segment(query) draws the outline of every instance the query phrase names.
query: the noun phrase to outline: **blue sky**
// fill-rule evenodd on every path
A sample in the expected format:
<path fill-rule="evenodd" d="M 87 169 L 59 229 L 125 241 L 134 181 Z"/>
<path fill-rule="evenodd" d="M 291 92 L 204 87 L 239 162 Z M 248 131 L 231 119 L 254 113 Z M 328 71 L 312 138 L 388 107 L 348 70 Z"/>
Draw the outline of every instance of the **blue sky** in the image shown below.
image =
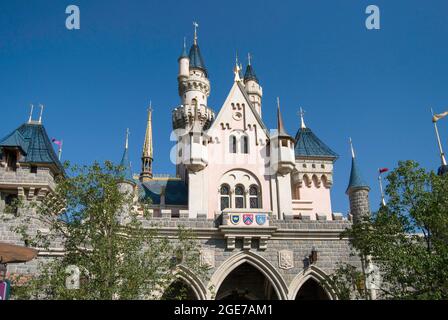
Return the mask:
<path fill-rule="evenodd" d="M 300 105 L 306 110 L 306 125 L 341 156 L 336 163 L 332 195 L 334 212 L 347 212 L 348 204 L 345 194 L 350 168 L 349 135 L 353 138 L 359 163 L 365 178 L 372 187 L 371 198 L 373 210 L 377 208 L 380 201 L 376 172 L 378 167 L 394 168 L 399 160 L 413 159 L 430 169 L 436 169 L 440 162 L 429 109 L 431 105 L 438 112 L 448 109 L 448 23 L 448 2 L 444 0 L 420 1 L 339 0 L 325 1 L 138 1 L 54 0 L 12 1 L 0 0 L 0 136 L 4 136 L 27 119 L 30 103 L 45 103 L 44 123 L 50 136 L 65 140 L 63 158 L 78 163 L 120 159 L 123 150 L 125 128 L 131 128 L 130 151 L 134 171 L 138 172 L 145 127 L 146 107 L 152 99 L 154 110 L 154 172 L 174 174 L 174 166 L 169 161 L 171 122 L 171 111 L 179 102 L 177 91 L 177 62 L 184 35 L 191 44 L 193 19 L 199 22 L 199 44 L 209 72 L 212 88 L 209 104 L 218 112 L 234 80 L 232 71 L 236 49 L 242 59 L 250 51 L 253 56 L 253 64 L 264 90 L 263 105 L 263 119 L 269 128 L 275 127 L 275 97 L 280 96 L 286 128 L 293 136 L 300 125 L 296 113 Z M 381 30 L 370 31 L 365 28 L 365 8 L 370 4 L 378 5 L 381 11 Z M 65 8 L 72 3 L 81 9 L 81 30 L 69 31 L 65 28 Z M 445 148 L 448 137 L 448 121 L 440 121 L 440 129 Z"/>

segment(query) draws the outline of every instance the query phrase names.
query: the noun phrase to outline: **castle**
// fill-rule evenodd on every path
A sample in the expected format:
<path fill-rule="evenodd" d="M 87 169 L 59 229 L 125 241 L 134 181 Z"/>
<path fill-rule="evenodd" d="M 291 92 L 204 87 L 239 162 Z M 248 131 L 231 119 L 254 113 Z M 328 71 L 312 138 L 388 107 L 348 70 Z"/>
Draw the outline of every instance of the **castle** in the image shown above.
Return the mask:
<path fill-rule="evenodd" d="M 263 91 L 250 59 L 243 75 L 241 66 L 237 60 L 234 70 L 234 80 L 227 97 L 217 114 L 207 103 L 211 90 L 211 85 L 195 32 L 194 41 L 188 53 L 185 43 L 178 61 L 178 92 L 181 103 L 172 110 L 172 124 L 177 140 L 171 159 L 176 164 L 176 177 L 159 177 L 152 172 L 153 152 L 152 109 L 148 110 L 147 126 L 141 160 L 141 168 L 139 177 L 133 176 L 130 165 L 127 139 L 121 162 L 126 174 L 122 188 L 136 194 L 139 200 L 151 199 L 152 217 L 146 222 L 156 221 L 160 227 L 160 235 L 170 235 L 180 224 L 194 230 L 201 244 L 201 261 L 209 266 L 209 280 L 201 279 L 187 269 L 178 270 L 179 283 L 189 288 L 189 298 L 195 299 L 337 299 L 335 291 L 327 280 L 339 262 L 359 263 L 358 259 L 350 255 L 349 240 L 340 238 L 340 233 L 362 216 L 370 214 L 369 203 L 369 186 L 362 180 L 353 151 L 352 166 L 347 191 L 350 207 L 348 218 L 332 211 L 330 190 L 333 182 L 333 165 L 338 157 L 305 123 L 302 112 L 300 127 L 293 138 L 284 128 L 279 100 L 277 107 L 277 128 L 269 130 L 262 121 L 262 105 Z M 41 200 L 54 190 L 56 176 L 64 173 L 41 120 L 35 121 L 31 118 L 0 141 L 0 213 L 19 196 L 24 201 Z M 37 261 L 61 254 L 59 247 L 48 251 L 40 250 L 37 259 L 24 264 L 8 266 L 8 273 L 35 273 Z M 10 230 L 18 218 L 0 226 L 0 242 L 24 245 L 19 236 Z"/>

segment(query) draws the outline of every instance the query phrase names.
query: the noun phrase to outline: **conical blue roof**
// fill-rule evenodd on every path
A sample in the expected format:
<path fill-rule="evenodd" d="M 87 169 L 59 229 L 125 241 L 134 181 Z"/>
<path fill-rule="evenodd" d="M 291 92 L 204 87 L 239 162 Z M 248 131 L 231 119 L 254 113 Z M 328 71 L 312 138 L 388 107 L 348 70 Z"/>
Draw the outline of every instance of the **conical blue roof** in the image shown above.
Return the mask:
<path fill-rule="evenodd" d="M 10 147 L 12 146 L 19 147 L 24 151 L 25 159 L 21 162 L 35 164 L 52 164 L 62 173 L 64 173 L 64 169 L 57 156 L 54 150 L 51 142 L 43 125 L 39 123 L 24 123 L 5 138 L 1 140 L 0 145 L 2 147 Z"/>
<path fill-rule="evenodd" d="M 369 188 L 368 184 L 366 183 L 362 177 L 359 169 L 355 160 L 355 158 L 352 158 L 352 163 L 349 184 L 346 191 L 348 194 L 348 191 L 352 188 L 358 188 L 362 187 L 365 188 Z"/>
<path fill-rule="evenodd" d="M 179 59 L 183 58 L 187 58 L 188 56 L 186 49 L 186 48 L 184 45 L 180 56 L 179 55 Z"/>
<path fill-rule="evenodd" d="M 249 64 L 248 66 L 247 64 L 246 71 L 244 77 L 244 82 L 246 82 L 250 80 L 252 80 L 258 83 L 259 83 L 258 79 L 252 66 Z"/>
<path fill-rule="evenodd" d="M 337 159 L 338 155 L 333 151 L 314 134 L 311 129 L 307 128 L 300 128 L 297 133 L 295 139 L 295 157 L 322 157 L 326 158 Z"/>
<path fill-rule="evenodd" d="M 189 63 L 190 68 L 196 68 L 202 70 L 205 74 L 207 77 L 207 72 L 204 61 L 201 54 L 199 47 L 197 44 L 193 44 L 190 49 L 189 53 L 190 65 Z"/>
<path fill-rule="evenodd" d="M 122 159 L 120 163 L 120 165 L 123 169 L 122 173 L 121 171 L 121 176 L 126 180 L 130 182 L 134 182 L 134 181 L 131 168 L 131 164 L 129 158 L 128 152 L 128 148 L 125 148 L 124 152 L 123 153 Z"/>

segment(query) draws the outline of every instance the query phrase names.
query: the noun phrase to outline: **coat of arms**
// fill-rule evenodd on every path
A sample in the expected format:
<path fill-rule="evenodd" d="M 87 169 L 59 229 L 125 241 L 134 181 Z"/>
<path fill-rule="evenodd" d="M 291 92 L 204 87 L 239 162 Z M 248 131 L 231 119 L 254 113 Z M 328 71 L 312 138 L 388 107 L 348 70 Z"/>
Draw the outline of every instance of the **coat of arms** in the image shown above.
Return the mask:
<path fill-rule="evenodd" d="M 256 215 L 256 221 L 258 225 L 264 225 L 266 221 L 266 215 L 260 214 L 258 215 Z"/>
<path fill-rule="evenodd" d="M 294 264 L 293 251 L 287 250 L 282 250 L 278 252 L 279 264 L 279 268 L 284 269 L 290 269 L 294 267 Z"/>
<path fill-rule="evenodd" d="M 236 225 L 237 224 L 238 224 L 240 220 L 240 216 L 237 214 L 231 214 L 230 219 L 232 224 Z"/>
<path fill-rule="evenodd" d="M 252 214 L 244 214 L 243 216 L 243 220 L 244 224 L 249 225 L 251 225 L 253 222 L 254 215 Z"/>

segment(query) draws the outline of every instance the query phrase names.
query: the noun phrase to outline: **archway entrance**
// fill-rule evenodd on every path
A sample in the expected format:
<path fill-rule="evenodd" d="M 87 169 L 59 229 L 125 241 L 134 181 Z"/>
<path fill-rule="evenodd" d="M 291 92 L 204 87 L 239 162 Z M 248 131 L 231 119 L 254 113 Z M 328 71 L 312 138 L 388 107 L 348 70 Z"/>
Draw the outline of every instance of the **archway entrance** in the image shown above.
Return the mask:
<path fill-rule="evenodd" d="M 165 290 L 165 291 L 161 299 L 164 300 L 198 300 L 198 298 L 191 286 L 186 283 L 183 280 L 179 279 L 175 281 Z"/>
<path fill-rule="evenodd" d="M 316 280 L 312 279 L 308 279 L 301 287 L 298 292 L 296 296 L 295 300 L 330 300 L 330 298 L 326 292 L 322 287 Z"/>
<path fill-rule="evenodd" d="M 278 298 L 270 280 L 259 270 L 250 264 L 246 262 L 234 269 L 225 279 L 222 283 L 217 292 L 216 297 L 217 300 L 277 300 Z"/>

